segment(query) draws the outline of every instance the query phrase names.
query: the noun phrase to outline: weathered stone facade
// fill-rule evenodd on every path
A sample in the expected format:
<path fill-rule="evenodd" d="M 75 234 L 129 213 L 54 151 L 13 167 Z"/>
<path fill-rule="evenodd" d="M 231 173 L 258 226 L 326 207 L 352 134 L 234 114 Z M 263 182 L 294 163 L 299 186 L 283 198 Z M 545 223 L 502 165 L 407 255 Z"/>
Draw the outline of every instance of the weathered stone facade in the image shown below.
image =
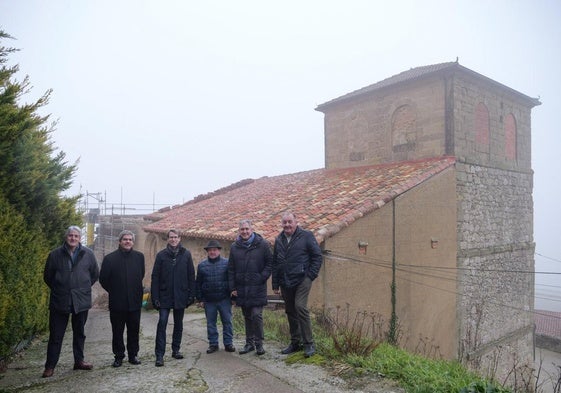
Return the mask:
<path fill-rule="evenodd" d="M 493 369 L 502 376 L 516 364 L 532 363 L 533 352 L 533 279 L 534 261 L 531 150 L 531 109 L 540 102 L 454 63 L 447 63 L 412 70 L 320 105 L 317 109 L 325 114 L 325 155 L 327 169 L 398 161 L 445 155 L 456 156 L 455 192 L 447 206 L 455 205 L 454 218 L 456 229 L 454 289 L 442 297 L 455 300 L 452 314 L 456 325 L 447 323 L 449 330 L 444 332 L 426 322 L 420 326 L 427 331 L 418 332 L 417 313 L 427 316 L 432 314 L 417 301 L 431 294 L 416 287 L 409 294 L 409 300 L 400 307 L 400 320 L 417 327 L 410 332 L 439 338 L 444 348 L 455 348 L 455 357 L 483 370 Z M 414 231 L 395 245 L 398 255 L 403 248 L 415 248 Z M 432 292 L 447 291 L 440 283 Z M 445 258 L 435 263 L 443 267 L 448 264 Z M 411 280 L 422 279 L 420 274 L 411 274 Z M 422 264 L 429 260 L 419 256 Z M 418 222 L 413 216 L 410 223 Z"/>
<path fill-rule="evenodd" d="M 365 181 L 357 178 L 348 189 L 334 185 L 338 192 L 322 191 L 331 196 L 327 207 L 317 195 L 310 196 L 320 179 L 300 193 L 292 192 L 281 201 L 268 194 L 260 196 L 268 205 L 260 209 L 261 218 L 255 223 L 255 231 L 267 226 L 269 241 L 275 237 L 278 224 L 271 224 L 282 210 L 295 203 L 321 201 L 317 206 L 299 205 L 305 218 L 309 213 L 315 222 L 333 223 L 336 230 L 314 232 L 321 238 L 325 262 L 310 295 L 311 304 L 333 310 L 342 309 L 352 318 L 357 314 L 377 315 L 387 324 L 393 311 L 398 319 L 401 345 L 425 355 L 457 359 L 495 377 L 503 377 L 516 366 L 533 364 L 533 279 L 534 261 L 531 150 L 531 109 L 540 102 L 454 63 L 444 63 L 413 69 L 320 105 L 317 109 L 325 114 L 325 172 L 350 172 L 343 169 L 376 165 L 377 170 L 390 175 L 374 187 L 382 189 L 392 182 L 392 173 L 386 171 L 392 162 L 403 168 L 415 160 L 442 159 L 451 163 L 417 183 L 408 178 L 383 199 L 360 201 L 362 209 L 355 217 L 333 214 L 349 196 L 364 187 Z M 187 203 L 183 212 L 149 218 L 173 225 L 194 217 L 198 219 L 188 225 L 184 223 L 183 244 L 191 250 L 195 264 L 205 257 L 204 246 L 210 237 L 224 239 L 222 254 L 228 256 L 230 243 L 235 237 L 236 219 L 247 218 L 247 210 L 239 217 L 227 216 L 233 231 L 209 214 L 206 220 L 213 220 L 211 227 L 224 231 L 220 235 L 199 224 L 197 206 L 207 199 L 210 212 L 224 207 L 214 202 L 222 193 L 216 192 Z M 161 225 L 147 233 L 142 250 L 146 255 L 148 277 L 156 253 L 167 244 Z M 227 196 L 230 191 L 243 205 L 251 196 L 248 191 L 252 182 L 241 183 L 221 191 Z M 394 303 L 391 291 L 392 282 L 396 289 Z"/>
<path fill-rule="evenodd" d="M 375 96 L 342 103 L 325 111 L 325 168 L 341 168 L 417 159 L 429 157 L 441 156 L 445 154 L 445 88 L 444 81 L 438 77 L 406 87 L 399 87 Z"/>
<path fill-rule="evenodd" d="M 455 107 L 453 128 L 454 152 L 457 157 L 458 231 L 458 291 L 463 294 L 458 304 L 459 326 L 459 357 L 482 369 L 488 369 L 499 361 L 503 374 L 515 364 L 529 363 L 533 357 L 534 244 L 533 239 L 533 174 L 531 170 L 530 121 L 531 105 L 492 85 L 458 77 L 453 88 Z M 476 123 L 478 106 L 487 111 L 488 138 L 477 139 L 483 125 Z M 505 119 L 514 119 L 515 131 L 514 137 L 508 134 Z M 509 148 L 509 144 L 514 145 L 514 155 Z"/>

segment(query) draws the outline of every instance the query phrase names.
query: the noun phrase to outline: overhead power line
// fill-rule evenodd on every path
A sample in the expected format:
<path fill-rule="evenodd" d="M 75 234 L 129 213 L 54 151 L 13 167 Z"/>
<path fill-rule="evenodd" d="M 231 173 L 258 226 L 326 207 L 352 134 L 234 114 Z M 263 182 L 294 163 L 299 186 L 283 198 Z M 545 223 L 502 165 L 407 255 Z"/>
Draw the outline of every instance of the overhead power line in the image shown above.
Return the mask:
<path fill-rule="evenodd" d="M 407 264 L 397 264 L 397 270 L 401 272 L 416 275 L 420 277 L 425 277 L 432 278 L 443 281 L 452 281 L 458 284 L 462 282 L 451 272 L 461 270 L 466 270 L 478 272 L 492 272 L 522 274 L 561 274 L 557 272 L 538 272 L 525 270 L 511 269 L 487 269 L 469 268 L 447 267 L 427 266 Z M 349 261 L 353 263 L 360 263 L 375 266 L 386 269 L 391 269 L 391 262 L 379 259 L 371 258 L 367 260 L 330 251 L 326 251 L 326 257 L 336 260 Z M 400 279 L 410 282 L 410 283 L 469 298 L 474 298 L 474 295 L 462 293 L 421 282 L 415 281 L 406 277 L 400 277 Z M 529 312 L 528 310 L 511 305 L 495 301 L 488 300 L 489 303 L 523 312 Z M 561 302 L 561 299 L 556 299 L 538 296 L 534 296 L 534 298 Z M 430 270 L 428 271 L 418 271 L 422 268 Z M 557 319 L 561 319 L 561 316 L 551 316 Z M 534 315 L 544 315 L 534 311 Z"/>

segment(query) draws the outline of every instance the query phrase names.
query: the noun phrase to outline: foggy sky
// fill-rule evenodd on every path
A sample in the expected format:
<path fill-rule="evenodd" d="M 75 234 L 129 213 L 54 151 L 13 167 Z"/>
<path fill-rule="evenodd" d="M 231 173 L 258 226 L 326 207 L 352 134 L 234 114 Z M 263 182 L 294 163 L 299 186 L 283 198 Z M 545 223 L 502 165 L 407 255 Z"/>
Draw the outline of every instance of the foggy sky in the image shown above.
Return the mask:
<path fill-rule="evenodd" d="M 245 179 L 299 172 L 324 167 L 323 115 L 313 109 L 319 104 L 417 66 L 459 60 L 460 64 L 543 102 L 532 111 L 536 260 L 536 271 L 561 272 L 561 251 L 558 245 L 561 232 L 561 187 L 559 183 L 561 136 L 557 118 L 561 110 L 561 3 L 552 1 L 361 1 L 205 1 L 78 1 L 0 0 L 0 27 L 17 40 L 2 43 L 22 50 L 10 57 L 11 64 L 20 64 L 20 78 L 29 75 L 33 89 L 24 99 L 30 102 L 52 87 L 53 93 L 46 111 L 57 124 L 53 139 L 57 147 L 66 153 L 70 163 L 79 160 L 79 169 L 69 196 L 85 192 L 102 195 L 107 206 L 126 204 L 131 210 L 186 202 L 194 197 Z M 560 276 L 536 274 L 536 295 L 557 301 L 538 300 L 540 306 L 561 311 Z"/>

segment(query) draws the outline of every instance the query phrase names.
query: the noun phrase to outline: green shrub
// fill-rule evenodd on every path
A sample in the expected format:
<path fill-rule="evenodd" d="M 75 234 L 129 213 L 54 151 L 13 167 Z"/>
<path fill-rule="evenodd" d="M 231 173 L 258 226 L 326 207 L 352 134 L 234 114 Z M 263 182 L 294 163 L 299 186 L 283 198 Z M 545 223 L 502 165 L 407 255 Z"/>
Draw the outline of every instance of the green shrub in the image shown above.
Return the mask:
<path fill-rule="evenodd" d="M 19 214 L 0 196 L 0 332 L 0 358 L 7 358 L 21 342 L 28 340 L 39 332 L 44 331 L 47 325 L 47 307 L 48 295 L 46 287 L 43 281 L 43 272 L 44 262 L 48 251 L 45 245 L 45 241 L 35 229 L 26 227 L 23 217 Z"/>
<path fill-rule="evenodd" d="M 78 197 L 64 197 L 61 193 L 70 187 L 77 165 L 66 162 L 65 154 L 57 149 L 51 137 L 55 124 L 47 125 L 49 117 L 38 113 L 48 103 L 51 91 L 47 92 L 34 102 L 22 104 L 23 97 L 30 89 L 29 77 L 20 82 L 14 79 L 20 66 L 7 66 L 8 56 L 18 50 L 4 45 L 4 41 L 13 38 L 0 29 L 0 105 L 0 361 L 9 356 L 24 343 L 46 329 L 48 312 L 47 307 L 48 287 L 43 283 L 42 274 L 48 250 L 60 245 L 64 230 L 70 225 L 79 225 L 82 219 L 76 208 Z"/>

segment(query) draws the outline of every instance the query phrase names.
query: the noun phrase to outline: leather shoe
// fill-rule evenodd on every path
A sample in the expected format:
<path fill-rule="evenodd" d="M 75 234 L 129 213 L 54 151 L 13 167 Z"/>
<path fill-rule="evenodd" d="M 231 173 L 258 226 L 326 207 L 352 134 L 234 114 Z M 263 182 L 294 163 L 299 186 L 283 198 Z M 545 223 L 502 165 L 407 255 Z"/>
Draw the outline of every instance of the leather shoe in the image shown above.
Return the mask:
<path fill-rule="evenodd" d="M 184 357 L 184 356 L 181 352 L 177 351 L 179 352 L 174 352 L 172 353 L 172 357 L 175 359 L 183 359 Z"/>
<path fill-rule="evenodd" d="M 301 344 L 291 343 L 285 348 L 281 351 L 281 354 L 290 354 L 298 351 L 302 349 L 302 348 Z"/>
<path fill-rule="evenodd" d="M 218 345 L 212 345 L 207 349 L 206 353 L 209 354 L 213 353 L 218 351 L 219 349 Z"/>
<path fill-rule="evenodd" d="M 162 358 L 157 358 L 155 362 L 155 366 L 157 367 L 161 367 L 164 366 L 164 362 Z"/>
<path fill-rule="evenodd" d="M 231 344 L 227 344 L 229 345 L 225 345 L 225 351 L 228 352 L 234 352 L 236 351 L 235 347 Z"/>
<path fill-rule="evenodd" d="M 134 357 L 129 357 L 128 363 L 129 362 L 131 364 L 136 365 L 140 365 L 141 363 L 141 362 L 137 356 L 132 356 Z"/>
<path fill-rule="evenodd" d="M 250 344 L 246 344 L 239 352 L 239 354 L 243 354 L 242 355 L 252 351 L 255 350 L 255 346 Z"/>
<path fill-rule="evenodd" d="M 42 375 L 42 378 L 47 378 L 52 377 L 54 373 L 54 369 L 52 368 L 45 368 L 45 369 Z"/>
<path fill-rule="evenodd" d="M 258 345 L 257 347 L 256 345 L 256 355 L 260 356 L 266 353 L 266 352 L 263 347 L 262 345 Z"/>
<path fill-rule="evenodd" d="M 93 369 L 93 365 L 82 360 L 82 361 L 75 362 L 74 366 L 74 370 L 91 370 Z"/>
<path fill-rule="evenodd" d="M 114 362 L 112 363 L 112 367 L 116 367 L 115 368 L 123 366 L 122 365 L 122 359 L 120 358 L 115 358 Z"/>
<path fill-rule="evenodd" d="M 315 353 L 315 348 L 313 344 L 309 344 L 304 346 L 304 354 L 306 358 L 313 356 Z"/>

